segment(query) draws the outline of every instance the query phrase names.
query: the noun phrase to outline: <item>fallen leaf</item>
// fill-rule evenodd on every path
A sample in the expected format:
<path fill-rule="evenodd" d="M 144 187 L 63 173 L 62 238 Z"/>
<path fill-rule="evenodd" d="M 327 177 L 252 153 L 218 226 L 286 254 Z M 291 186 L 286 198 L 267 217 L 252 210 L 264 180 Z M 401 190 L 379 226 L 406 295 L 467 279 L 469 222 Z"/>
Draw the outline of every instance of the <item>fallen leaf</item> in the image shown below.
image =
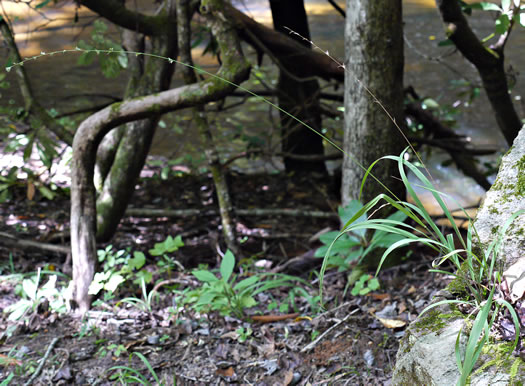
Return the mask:
<path fill-rule="evenodd" d="M 382 294 L 376 293 L 370 293 L 366 296 L 368 296 L 374 299 L 375 300 L 386 300 L 390 298 L 390 295 L 387 293 Z"/>
<path fill-rule="evenodd" d="M 220 376 L 229 377 L 233 377 L 233 376 L 235 373 L 233 367 L 229 366 L 231 367 L 229 367 L 225 369 L 220 369 L 220 368 L 216 370 L 216 374 Z"/>
<path fill-rule="evenodd" d="M 376 318 L 387 328 L 393 329 L 398 328 L 404 327 L 406 324 L 406 322 L 401 320 L 393 319 L 386 319 L 378 317 Z"/>
<path fill-rule="evenodd" d="M 258 315 L 252 316 L 252 320 L 256 322 L 263 323 L 269 323 L 278 321 L 282 321 L 284 320 L 297 318 L 299 315 L 299 313 L 291 313 L 293 314 L 275 315 Z"/>

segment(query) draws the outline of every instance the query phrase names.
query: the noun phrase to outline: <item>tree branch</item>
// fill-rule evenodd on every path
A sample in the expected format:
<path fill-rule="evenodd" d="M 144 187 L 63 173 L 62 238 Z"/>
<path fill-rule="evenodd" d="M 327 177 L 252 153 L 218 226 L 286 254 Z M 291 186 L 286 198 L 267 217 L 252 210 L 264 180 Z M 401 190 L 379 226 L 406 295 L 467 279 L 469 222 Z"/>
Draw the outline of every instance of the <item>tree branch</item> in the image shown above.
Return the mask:
<path fill-rule="evenodd" d="M 150 16 L 137 12 L 132 11 L 126 8 L 123 2 L 115 0 L 81 0 L 80 4 L 86 7 L 115 24 L 121 27 L 147 35 L 152 36 L 159 36 L 168 32 L 171 24 L 169 18 L 161 15 L 157 16 Z"/>
<path fill-rule="evenodd" d="M 98 146 L 103 137 L 113 128 L 124 123 L 183 108 L 196 106 L 223 98 L 233 91 L 236 86 L 248 78 L 250 71 L 250 65 L 244 57 L 237 37 L 228 19 L 223 13 L 224 5 L 221 0 L 202 0 L 201 11 L 205 16 L 214 36 L 217 40 L 222 57 L 222 65 L 217 73 L 200 82 L 165 91 L 155 94 L 123 101 L 112 105 L 92 115 L 82 122 L 75 135 L 73 143 L 71 198 L 71 237 L 73 268 L 73 299 L 77 302 L 81 313 L 85 313 L 90 307 L 88 292 L 89 286 L 94 276 L 97 258 L 95 241 L 96 229 L 95 189 L 93 179 L 96 154 Z"/>
<path fill-rule="evenodd" d="M 254 36 L 266 47 L 291 71 L 299 77 L 304 78 L 312 76 L 319 76 L 327 80 L 334 79 L 340 82 L 344 82 L 344 71 L 342 67 L 326 55 L 322 53 L 314 51 L 302 45 L 284 34 L 273 30 L 255 21 L 229 4 L 225 4 L 226 13 L 233 22 L 241 39 L 253 46 L 256 50 L 260 50 L 258 43 L 253 37 Z"/>
<path fill-rule="evenodd" d="M 498 125 L 508 144 L 512 144 L 522 126 L 521 120 L 516 112 L 510 95 L 504 67 L 503 44 L 494 47 L 494 49 L 484 46 L 471 29 L 461 9 L 460 4 L 457 0 L 435 0 L 440 12 L 445 26 L 447 36 L 456 46 L 465 58 L 471 62 L 477 69 L 483 81 L 483 85 L 495 114 Z"/>

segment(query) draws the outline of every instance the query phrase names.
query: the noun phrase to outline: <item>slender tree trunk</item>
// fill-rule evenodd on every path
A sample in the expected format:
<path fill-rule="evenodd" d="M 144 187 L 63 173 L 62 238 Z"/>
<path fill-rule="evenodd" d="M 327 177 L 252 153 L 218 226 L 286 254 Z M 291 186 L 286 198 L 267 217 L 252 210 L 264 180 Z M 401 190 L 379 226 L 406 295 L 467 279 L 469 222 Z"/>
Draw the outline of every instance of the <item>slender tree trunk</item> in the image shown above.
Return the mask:
<path fill-rule="evenodd" d="M 281 62 L 288 71 L 280 69 L 278 87 L 279 94 L 278 99 L 280 107 L 319 132 L 322 127 L 322 121 L 319 106 L 319 85 L 317 80 L 306 80 L 300 71 L 291 71 L 294 67 L 294 60 L 291 56 Z M 288 35 L 310 49 L 308 22 L 303 0 L 270 0 L 274 29 Z M 321 137 L 286 114 L 281 113 L 281 124 L 282 146 L 282 152 L 303 155 L 324 154 L 323 142 Z M 287 172 L 317 172 L 326 173 L 324 161 L 306 162 L 284 156 L 284 163 Z M 295 35 L 290 35 L 289 29 L 299 34 L 307 40 Z M 290 72 L 296 75 L 292 78 Z"/>
<path fill-rule="evenodd" d="M 403 138 L 388 114 L 400 125 L 403 121 L 403 48 L 401 0 L 347 0 L 347 10 L 345 32 L 345 52 L 346 50 L 344 149 L 346 153 L 343 160 L 342 204 L 346 205 L 353 199 L 358 199 L 364 171 L 356 162 L 367 168 L 380 157 L 391 154 L 398 155 L 404 147 Z M 373 175 L 385 185 L 400 199 L 404 199 L 404 186 L 398 179 L 397 165 L 390 161 L 381 161 L 372 170 Z M 384 189 L 369 176 L 360 201 L 366 202 L 380 193 L 386 193 Z M 365 87 L 374 95 L 369 94 Z"/>
<path fill-rule="evenodd" d="M 204 106 L 193 108 L 193 117 L 201 138 L 201 141 L 208 165 L 211 171 L 216 191 L 224 237 L 228 248 L 240 259 L 240 252 L 236 240 L 235 224 L 233 220 L 233 207 L 230 196 L 226 176 L 218 154 L 205 112 Z M 189 6 L 190 0 L 178 0 L 177 12 L 178 32 L 178 43 L 180 54 L 180 58 L 182 62 L 193 66 L 193 62 L 191 54 L 191 27 L 190 23 L 193 13 Z M 185 66 L 182 68 L 185 84 L 197 83 L 198 79 L 193 68 Z"/>
<path fill-rule="evenodd" d="M 157 114 L 147 119 L 127 123 L 125 128 L 121 128 L 108 133 L 101 144 L 97 154 L 96 182 L 99 188 L 99 192 L 97 200 L 97 240 L 103 242 L 109 241 L 113 235 L 133 194 L 136 181 L 144 165 L 161 114 Z M 165 60 L 143 56 L 129 55 L 133 73 L 126 92 L 126 98 L 130 98 L 149 94 L 168 89 L 173 72 L 174 65 Z M 176 25 L 168 35 L 150 38 L 147 51 L 167 57 L 177 57 Z M 134 51 L 141 52 L 145 50 L 144 37 L 129 31 L 123 31 L 125 46 Z M 169 0 L 167 13 L 175 17 L 175 0 Z"/>

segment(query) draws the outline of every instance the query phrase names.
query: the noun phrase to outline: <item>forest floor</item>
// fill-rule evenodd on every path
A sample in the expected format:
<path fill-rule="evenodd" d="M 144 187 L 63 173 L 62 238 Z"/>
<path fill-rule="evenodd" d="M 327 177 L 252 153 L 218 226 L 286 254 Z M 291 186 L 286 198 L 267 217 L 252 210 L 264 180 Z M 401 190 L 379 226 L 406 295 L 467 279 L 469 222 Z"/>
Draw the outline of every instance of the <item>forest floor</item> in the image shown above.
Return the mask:
<path fill-rule="evenodd" d="M 314 218 L 306 216 L 238 216 L 237 230 L 244 239 L 241 267 L 297 275 L 306 281 L 304 297 L 290 288 L 277 288 L 255 295 L 258 305 L 247 310 L 243 320 L 214 312 L 198 313 L 182 300 L 186 291 L 198 288 L 201 284 L 191 273 L 191 269 L 203 264 L 215 269 L 220 262 L 219 251 L 224 250 L 219 240 L 219 216 L 203 215 L 216 206 L 211 179 L 173 173 L 166 181 L 159 178 L 160 169 L 149 168 L 137 189 L 130 207 L 166 209 L 198 209 L 201 214 L 182 217 L 157 216 L 149 217 L 125 216 L 111 244 L 113 250 L 142 251 L 148 256 L 145 267 L 153 276 L 153 283 L 165 282 L 157 289 L 149 310 L 118 301 L 125 297 L 142 298 L 141 286 L 128 281 L 120 285 L 113 298 L 101 296 L 85 318 L 51 312 L 45 303 L 35 306 L 19 321 L 8 320 L 9 313 L 0 313 L 0 382 L 12 374 L 10 384 L 48 385 L 133 383 L 131 376 L 142 377 L 155 385 L 155 376 L 164 384 L 196 384 L 319 385 L 382 385 L 390 383 L 398 344 L 406 327 L 428 303 L 434 293 L 446 284 L 445 278 L 427 273 L 434 256 L 417 247 L 402 264 L 382 270 L 378 277 L 381 287 L 363 296 L 352 296 L 346 286 L 348 273 L 330 269 L 325 276 L 323 297 L 325 308 L 322 312 L 314 300 L 319 288 L 318 275 L 322 259 L 313 257 L 313 251 L 321 245 L 316 235 L 322 230 L 339 228 L 337 218 Z M 337 201 L 331 181 L 319 178 L 294 178 L 281 174 L 269 175 L 232 175 L 229 180 L 236 209 L 295 209 L 336 213 Z M 69 202 L 66 194 L 60 194 L 52 201 L 41 199 L 27 200 L 25 189 L 20 188 L 9 203 L 0 204 L 0 231 L 24 239 L 67 244 L 66 232 L 69 226 Z M 65 255 L 38 249 L 16 249 L 3 246 L 0 239 L 0 311 L 21 299 L 15 292 L 24 278 L 38 269 L 71 272 Z M 178 263 L 168 269 L 147 252 L 169 236 L 181 236 L 186 245 L 172 254 Z M 256 320 L 260 315 L 269 316 L 269 320 Z M 42 371 L 36 370 L 44 357 Z M 49 276 L 44 275 L 40 282 L 46 282 Z M 276 315 L 289 314 L 280 320 Z"/>

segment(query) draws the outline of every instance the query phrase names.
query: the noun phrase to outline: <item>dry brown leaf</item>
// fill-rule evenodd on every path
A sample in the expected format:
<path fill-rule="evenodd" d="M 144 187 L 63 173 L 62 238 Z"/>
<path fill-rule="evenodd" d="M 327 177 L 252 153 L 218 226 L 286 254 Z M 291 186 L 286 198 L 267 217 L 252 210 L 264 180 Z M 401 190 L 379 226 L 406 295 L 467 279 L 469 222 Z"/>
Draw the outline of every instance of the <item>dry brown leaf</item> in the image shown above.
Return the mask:
<path fill-rule="evenodd" d="M 233 376 L 235 373 L 233 367 L 230 366 L 230 367 L 224 369 L 220 369 L 220 368 L 216 370 L 216 374 L 220 376 L 229 377 L 233 377 Z"/>
<path fill-rule="evenodd" d="M 406 324 L 406 322 L 401 320 L 393 319 L 386 319 L 378 317 L 376 318 L 387 328 L 393 329 L 398 328 L 404 327 Z"/>

